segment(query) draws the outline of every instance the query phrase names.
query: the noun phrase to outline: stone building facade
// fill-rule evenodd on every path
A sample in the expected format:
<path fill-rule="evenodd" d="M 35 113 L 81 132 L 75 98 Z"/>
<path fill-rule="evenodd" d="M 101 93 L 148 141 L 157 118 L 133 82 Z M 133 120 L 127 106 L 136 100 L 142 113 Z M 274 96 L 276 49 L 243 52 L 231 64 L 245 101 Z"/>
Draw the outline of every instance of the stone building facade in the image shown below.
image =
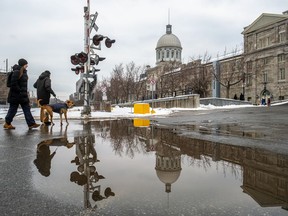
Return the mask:
<path fill-rule="evenodd" d="M 247 94 L 247 99 L 254 101 L 259 97 L 269 95 L 275 99 L 279 100 L 288 98 L 288 43 L 288 13 L 284 12 L 283 14 L 263 14 L 250 25 L 244 29 L 242 33 L 244 37 L 244 51 L 243 56 L 245 60 L 246 67 L 245 74 L 245 86 Z"/>
<path fill-rule="evenodd" d="M 151 98 L 151 89 L 150 85 L 156 82 L 153 97 L 166 97 L 194 93 L 200 94 L 200 97 L 208 97 L 235 98 L 249 101 L 254 104 L 260 103 L 263 98 L 265 104 L 267 101 L 288 99 L 288 31 L 288 13 L 287 11 L 282 14 L 270 14 L 264 13 L 248 26 L 244 28 L 243 34 L 244 44 L 244 50 L 235 50 L 231 53 L 221 58 L 213 59 L 197 59 L 192 61 L 187 64 L 182 64 L 180 60 L 175 61 L 168 58 L 161 58 L 158 44 L 161 44 L 161 50 L 168 50 L 173 47 L 178 49 L 180 56 L 182 48 L 180 41 L 175 35 L 171 36 L 171 32 L 166 31 L 166 35 L 162 36 L 158 41 L 156 49 L 156 67 L 151 67 L 147 68 L 143 81 L 147 83 L 147 88 L 143 90 L 143 95 L 147 96 Z M 171 29 L 171 24 L 167 28 Z"/>

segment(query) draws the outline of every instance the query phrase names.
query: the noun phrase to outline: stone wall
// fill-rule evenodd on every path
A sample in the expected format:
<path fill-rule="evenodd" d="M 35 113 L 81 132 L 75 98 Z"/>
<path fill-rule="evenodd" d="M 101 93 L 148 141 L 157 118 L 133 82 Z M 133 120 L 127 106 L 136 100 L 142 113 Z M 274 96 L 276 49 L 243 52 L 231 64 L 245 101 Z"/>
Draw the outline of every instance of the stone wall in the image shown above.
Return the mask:
<path fill-rule="evenodd" d="M 149 103 L 150 107 L 157 108 L 171 108 L 175 107 L 182 108 L 198 108 L 200 105 L 200 98 L 198 94 L 189 94 L 191 95 L 187 95 L 172 97 L 162 98 L 140 101 L 136 101 L 127 103 L 117 104 L 113 104 L 113 106 L 116 106 L 117 105 L 121 107 L 130 107 L 134 105 L 136 103 Z"/>
<path fill-rule="evenodd" d="M 3 72 L 0 72 L 0 105 L 4 105 L 7 104 L 7 98 L 9 90 L 10 89 L 6 87 L 6 84 L 7 74 Z"/>
<path fill-rule="evenodd" d="M 248 101 L 236 100 L 232 99 L 220 98 L 214 98 L 210 97 L 212 98 L 201 98 L 200 100 L 200 104 L 207 105 L 221 106 L 232 105 L 243 105 L 247 104 L 251 105 L 252 103 Z"/>

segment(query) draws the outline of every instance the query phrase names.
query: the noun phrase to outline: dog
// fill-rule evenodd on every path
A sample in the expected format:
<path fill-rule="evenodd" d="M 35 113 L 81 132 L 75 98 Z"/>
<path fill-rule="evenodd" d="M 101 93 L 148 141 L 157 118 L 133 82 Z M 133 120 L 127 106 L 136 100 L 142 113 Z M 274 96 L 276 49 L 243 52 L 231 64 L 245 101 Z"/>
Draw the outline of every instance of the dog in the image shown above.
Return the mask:
<path fill-rule="evenodd" d="M 67 113 L 68 109 L 73 107 L 74 106 L 74 102 L 70 100 L 66 100 L 66 102 L 64 103 L 60 103 L 44 105 L 41 105 L 40 102 L 43 99 L 39 99 L 37 102 L 39 108 L 40 107 L 41 108 L 40 113 L 40 121 L 43 122 L 46 115 L 47 113 L 49 117 L 50 115 L 51 124 L 54 125 L 53 118 L 53 113 L 59 113 L 60 115 L 60 124 L 63 125 L 62 118 L 63 113 L 67 124 L 67 125 L 69 124 L 67 118 Z"/>

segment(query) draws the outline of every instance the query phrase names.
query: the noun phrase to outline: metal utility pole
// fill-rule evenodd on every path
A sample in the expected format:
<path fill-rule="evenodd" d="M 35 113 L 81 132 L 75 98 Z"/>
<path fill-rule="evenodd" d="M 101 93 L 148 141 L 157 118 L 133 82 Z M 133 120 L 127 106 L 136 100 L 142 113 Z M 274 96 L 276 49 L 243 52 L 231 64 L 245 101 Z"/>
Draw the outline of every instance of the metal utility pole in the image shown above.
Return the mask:
<path fill-rule="evenodd" d="M 84 51 L 88 56 L 88 60 L 85 62 L 84 67 L 84 72 L 85 76 L 83 76 L 84 78 L 84 104 L 83 108 L 82 113 L 81 112 L 82 117 L 89 117 L 91 113 L 91 111 L 89 97 L 88 90 L 89 92 L 89 83 L 88 78 L 90 67 L 90 0 L 87 0 L 87 6 L 84 7 Z"/>
<path fill-rule="evenodd" d="M 6 73 L 8 73 L 8 59 L 6 59 Z"/>
<path fill-rule="evenodd" d="M 97 82 L 97 77 L 96 72 L 100 71 L 100 69 L 96 69 L 94 66 L 98 65 L 99 62 L 106 59 L 103 57 L 99 57 L 95 52 L 95 50 L 101 50 L 101 41 L 105 38 L 105 44 L 107 48 L 110 48 L 115 41 L 114 38 L 112 41 L 109 37 L 98 34 L 94 35 L 91 41 L 90 36 L 92 30 L 98 31 L 98 27 L 95 23 L 98 15 L 97 11 L 95 14 L 90 15 L 90 0 L 87 0 L 87 6 L 84 7 L 84 51 L 73 55 L 70 58 L 72 64 L 77 67 L 70 69 L 76 73 L 76 75 L 81 74 L 79 82 L 77 82 L 77 92 L 83 92 L 84 96 L 84 100 L 83 109 L 81 113 L 81 117 L 85 118 L 89 118 L 91 115 L 91 107 L 90 100 L 93 100 L 93 90 Z"/>

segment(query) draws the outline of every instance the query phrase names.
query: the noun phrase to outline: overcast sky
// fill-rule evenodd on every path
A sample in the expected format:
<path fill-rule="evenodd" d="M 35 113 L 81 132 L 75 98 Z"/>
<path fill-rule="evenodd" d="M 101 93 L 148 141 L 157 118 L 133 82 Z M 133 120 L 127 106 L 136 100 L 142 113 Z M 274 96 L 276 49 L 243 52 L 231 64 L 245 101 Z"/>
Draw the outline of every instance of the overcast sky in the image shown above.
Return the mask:
<path fill-rule="evenodd" d="M 108 50 L 103 43 L 101 50 L 96 53 L 102 57 L 106 57 L 105 61 L 99 63 L 98 79 L 109 77 L 113 68 L 121 63 L 126 64 L 133 61 L 140 66 L 146 65 L 155 66 L 156 57 L 155 50 L 158 39 L 165 33 L 168 22 L 168 13 L 170 9 L 170 23 L 172 27 L 172 31 L 180 40 L 183 48 L 182 53 L 182 62 L 187 63 L 189 59 L 203 55 L 206 51 L 213 57 L 223 54 L 225 49 L 229 52 L 237 47 L 243 47 L 243 37 L 241 33 L 244 27 L 248 26 L 263 13 L 275 13 L 280 14 L 288 9 L 287 0 L 101 0 L 90 0 L 90 14 L 99 13 L 96 22 L 99 28 L 97 33 L 108 36 L 112 39 L 116 39 L 116 43 Z M 32 86 L 40 74 L 45 70 L 51 71 L 52 87 L 59 98 L 65 99 L 76 90 L 75 84 L 79 77 L 71 69 L 70 56 L 84 50 L 84 8 L 87 4 L 87 0 L 0 0 L 0 7 L 0 69 L 5 70 L 5 60 L 8 59 L 9 67 L 17 63 L 19 58 L 25 58 L 29 63 L 28 71 L 29 79 L 29 90 L 34 90 Z M 97 34 L 93 29 L 91 36 Z"/>

